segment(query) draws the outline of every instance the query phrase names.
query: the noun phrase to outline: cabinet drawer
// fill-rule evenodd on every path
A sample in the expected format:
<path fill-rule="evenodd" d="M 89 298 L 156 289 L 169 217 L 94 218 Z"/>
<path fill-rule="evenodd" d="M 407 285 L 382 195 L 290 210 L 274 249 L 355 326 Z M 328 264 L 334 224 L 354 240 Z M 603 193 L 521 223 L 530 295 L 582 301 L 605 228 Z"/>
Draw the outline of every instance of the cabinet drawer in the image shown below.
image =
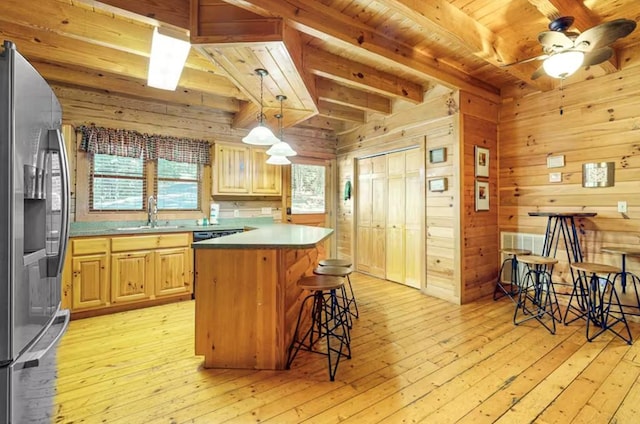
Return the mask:
<path fill-rule="evenodd" d="M 129 251 L 149 249 L 189 246 L 190 241 L 190 233 L 172 233 L 170 234 L 135 236 L 114 237 L 111 241 L 111 252 Z"/>
<path fill-rule="evenodd" d="M 109 250 L 109 238 L 93 238 L 91 239 L 75 239 L 71 240 L 72 248 L 72 253 L 75 257 L 75 255 L 83 255 L 103 253 L 107 253 Z"/>

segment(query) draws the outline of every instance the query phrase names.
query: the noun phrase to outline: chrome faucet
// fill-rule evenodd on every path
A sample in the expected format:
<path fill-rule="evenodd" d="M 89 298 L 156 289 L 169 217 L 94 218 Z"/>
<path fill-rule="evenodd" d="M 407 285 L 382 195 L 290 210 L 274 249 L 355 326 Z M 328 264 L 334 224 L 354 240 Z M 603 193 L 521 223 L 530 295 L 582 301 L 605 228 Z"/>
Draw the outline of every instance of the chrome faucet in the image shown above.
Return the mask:
<path fill-rule="evenodd" d="M 148 218 L 147 225 L 151 226 L 152 227 L 156 227 L 157 225 L 157 214 L 158 210 L 157 206 L 157 202 L 156 198 L 152 195 L 148 198 L 147 206 Z"/>

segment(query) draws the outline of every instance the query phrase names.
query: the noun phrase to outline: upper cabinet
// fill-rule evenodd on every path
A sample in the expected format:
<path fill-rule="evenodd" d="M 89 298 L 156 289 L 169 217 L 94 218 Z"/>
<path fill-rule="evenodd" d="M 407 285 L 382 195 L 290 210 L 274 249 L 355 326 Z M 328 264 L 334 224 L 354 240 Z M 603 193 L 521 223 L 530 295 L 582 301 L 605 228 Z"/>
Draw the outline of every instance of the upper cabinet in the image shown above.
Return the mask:
<path fill-rule="evenodd" d="M 229 195 L 246 196 L 250 195 L 265 196 L 280 196 L 282 192 L 281 186 L 282 175 L 280 166 L 265 164 L 268 157 L 266 149 L 237 144 L 216 143 L 215 150 L 213 181 L 212 186 L 214 195 Z"/>

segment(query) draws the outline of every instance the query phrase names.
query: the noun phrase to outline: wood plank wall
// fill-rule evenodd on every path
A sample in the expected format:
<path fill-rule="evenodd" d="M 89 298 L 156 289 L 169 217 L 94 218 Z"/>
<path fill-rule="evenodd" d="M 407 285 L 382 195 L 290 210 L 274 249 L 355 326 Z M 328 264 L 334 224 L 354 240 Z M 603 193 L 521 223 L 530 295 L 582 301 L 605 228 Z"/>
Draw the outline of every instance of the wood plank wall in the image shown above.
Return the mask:
<path fill-rule="evenodd" d="M 93 124 L 100 126 L 125 129 L 154 134 L 202 139 L 212 142 L 219 141 L 241 143 L 241 139 L 249 130 L 232 128 L 233 114 L 210 108 L 178 105 L 165 102 L 137 99 L 111 94 L 107 91 L 95 91 L 54 84 L 52 86 L 61 103 L 63 111 L 63 122 L 74 127 Z M 285 130 L 286 141 L 290 143 L 300 156 L 325 160 L 335 158 L 336 140 L 334 135 L 328 131 L 296 128 Z M 233 210 L 239 210 L 241 217 L 260 216 L 262 207 L 272 207 L 275 216 L 281 217 L 282 203 L 280 199 L 256 199 L 248 198 L 226 199 L 216 199 L 210 198 L 221 203 L 221 217 L 228 218 L 233 217 Z M 205 193 L 211 193 L 211 170 L 205 166 Z M 86 183 L 86 178 L 77 178 L 77 184 Z M 72 205 L 75 205 L 75 193 L 72 193 Z M 76 152 L 70 152 L 71 156 L 76 157 Z"/>
<path fill-rule="evenodd" d="M 497 128 L 499 105 L 495 103 L 461 91 L 460 96 L 460 112 L 463 155 L 462 175 L 463 196 L 460 228 L 462 233 L 462 267 L 461 302 L 465 303 L 492 292 L 497 278 L 499 255 L 498 209 L 499 211 L 497 184 L 498 179 Z M 475 176 L 475 145 L 489 149 L 489 178 L 483 178 Z M 489 211 L 475 211 L 475 181 L 487 181 L 489 185 Z"/>
<path fill-rule="evenodd" d="M 449 178 L 449 190 L 444 193 L 427 193 L 426 228 L 427 236 L 424 262 L 428 265 L 430 270 L 423 292 L 455 302 L 459 302 L 459 261 L 454 257 L 458 251 L 457 245 L 459 205 L 459 194 L 457 179 L 459 137 L 457 111 L 451 108 L 451 101 L 458 105 L 458 94 L 442 87 L 425 94 L 425 100 L 422 104 L 397 113 L 385 119 L 375 120 L 364 125 L 354 132 L 338 137 L 338 177 L 339 187 L 343 187 L 349 180 L 354 186 L 354 194 L 350 200 L 338 199 L 337 238 L 338 257 L 355 258 L 355 194 L 357 187 L 355 164 L 357 158 L 391 151 L 411 146 L 446 147 L 448 151 L 447 163 L 431 166 L 426 162 L 425 187 L 429 178 L 441 175 Z M 427 235 L 432 230 L 432 236 Z"/>
<path fill-rule="evenodd" d="M 558 89 L 548 92 L 521 96 L 516 92 L 504 96 L 500 110 L 499 177 L 499 231 L 544 234 L 546 218 L 528 216 L 529 211 L 596 212 L 597 217 L 578 220 L 579 236 L 585 259 L 619 266 L 622 259 L 617 255 L 605 254 L 600 251 L 603 245 L 640 246 L 640 74 L 638 65 L 609 75 L 566 85 L 562 91 Z M 582 163 L 615 161 L 615 186 L 604 188 L 582 188 Z M 561 262 L 555 269 L 555 278 L 567 282 L 571 279 L 565 257 L 559 256 Z M 547 157 L 564 154 L 565 167 L 547 169 Z M 640 258 L 628 258 L 627 267 L 640 274 Z M 562 172 L 562 182 L 549 183 L 549 172 Z M 629 211 L 625 214 L 617 212 L 617 201 L 627 201 Z M 558 110 L 562 104 L 563 114 Z"/>

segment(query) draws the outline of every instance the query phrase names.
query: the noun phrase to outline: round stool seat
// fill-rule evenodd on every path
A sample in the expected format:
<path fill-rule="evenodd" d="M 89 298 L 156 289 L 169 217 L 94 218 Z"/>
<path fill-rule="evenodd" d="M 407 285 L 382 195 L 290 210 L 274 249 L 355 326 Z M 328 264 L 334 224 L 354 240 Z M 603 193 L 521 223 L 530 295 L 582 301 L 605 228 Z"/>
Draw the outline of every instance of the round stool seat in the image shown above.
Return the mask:
<path fill-rule="evenodd" d="M 335 276 L 340 277 L 344 277 L 352 273 L 352 269 L 348 267 L 340 266 L 320 266 L 315 268 L 313 272 L 317 275 Z"/>
<path fill-rule="evenodd" d="M 352 265 L 352 261 L 347 259 L 333 259 L 329 258 L 331 259 L 324 259 L 319 261 L 319 265 L 322 266 L 334 266 L 347 267 L 351 267 Z"/>
<path fill-rule="evenodd" d="M 552 265 L 558 263 L 557 259 L 550 257 L 534 255 L 524 255 L 518 258 L 518 261 L 530 265 Z"/>
<path fill-rule="evenodd" d="M 308 290 L 313 291 L 322 291 L 338 289 L 344 285 L 343 280 L 337 276 L 315 275 L 302 277 L 297 283 L 298 287 Z"/>
<path fill-rule="evenodd" d="M 529 255 L 532 253 L 531 250 L 524 249 L 510 248 L 504 248 L 506 249 L 501 249 L 501 252 L 506 254 L 509 255 L 518 255 L 516 256 L 525 255 Z"/>
<path fill-rule="evenodd" d="M 575 270 L 584 272 L 592 274 L 606 274 L 617 273 L 621 272 L 621 268 L 616 267 L 605 264 L 592 263 L 584 262 L 579 262 L 571 264 L 571 268 Z"/>

